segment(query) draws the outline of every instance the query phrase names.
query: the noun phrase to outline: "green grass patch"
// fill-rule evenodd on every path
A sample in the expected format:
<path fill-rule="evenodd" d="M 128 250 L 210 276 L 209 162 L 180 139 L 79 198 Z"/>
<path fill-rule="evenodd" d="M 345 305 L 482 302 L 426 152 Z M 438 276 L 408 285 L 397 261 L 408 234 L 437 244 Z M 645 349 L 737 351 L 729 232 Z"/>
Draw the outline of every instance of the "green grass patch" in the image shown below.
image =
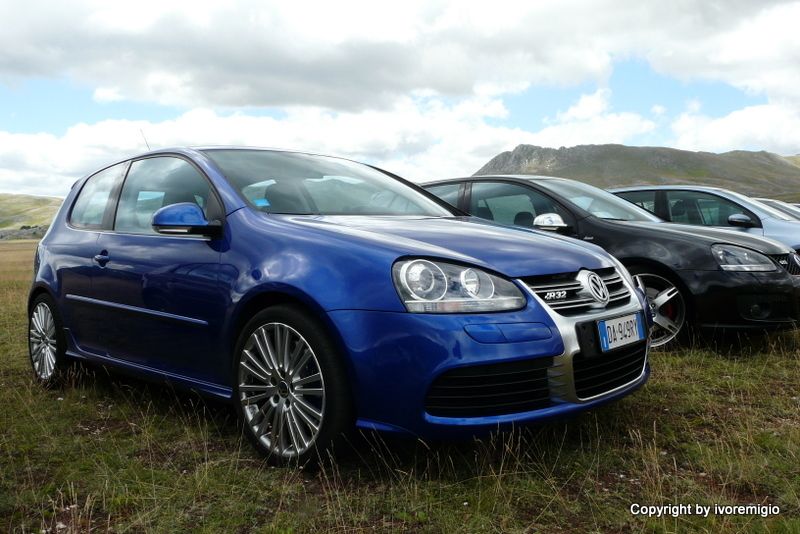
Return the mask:
<path fill-rule="evenodd" d="M 26 354 L 25 309 L 33 244 L 0 244 L 0 452 L 0 530 L 14 532 L 111 530 L 115 532 L 320 532 L 324 531 L 505 532 L 800 532 L 800 355 L 796 341 L 789 336 L 767 340 L 746 351 L 686 350 L 652 354 L 653 377 L 644 389 L 614 404 L 573 419 L 466 443 L 427 443 L 397 440 L 374 434 L 356 437 L 337 462 L 312 471 L 273 468 L 264 462 L 242 438 L 228 407 L 159 385 L 121 377 L 94 367 L 79 368 L 66 386 L 46 391 L 33 383 Z M 777 517 L 694 516 L 651 518 L 633 517 L 628 510 L 633 503 L 652 505 L 679 504 L 774 504 L 782 510 Z"/>

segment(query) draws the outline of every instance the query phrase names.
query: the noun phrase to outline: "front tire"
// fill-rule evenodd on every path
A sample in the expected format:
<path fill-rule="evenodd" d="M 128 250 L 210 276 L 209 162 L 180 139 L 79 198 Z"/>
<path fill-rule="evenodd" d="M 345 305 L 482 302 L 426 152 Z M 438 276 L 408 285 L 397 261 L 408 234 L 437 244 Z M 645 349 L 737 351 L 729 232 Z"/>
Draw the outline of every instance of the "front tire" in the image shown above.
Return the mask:
<path fill-rule="evenodd" d="M 679 344 L 687 340 L 689 327 L 688 298 L 677 284 L 663 275 L 645 267 L 635 266 L 628 270 L 640 286 L 644 287 L 654 318 L 654 325 L 651 331 L 651 347 L 655 349 Z"/>
<path fill-rule="evenodd" d="M 28 336 L 29 358 L 36 380 L 43 385 L 48 386 L 55 384 L 62 377 L 66 358 L 65 354 L 66 346 L 61 319 L 54 301 L 48 294 L 41 294 L 34 299 L 30 308 L 28 327 L 29 337 Z"/>
<path fill-rule="evenodd" d="M 339 446 L 352 426 L 352 411 L 349 388 L 343 364 L 337 350 L 323 327 L 312 317 L 295 307 L 282 305 L 268 308 L 252 318 L 241 332 L 236 348 L 234 362 L 234 398 L 245 433 L 258 450 L 274 463 L 281 465 L 303 465 L 316 460 L 325 453 Z"/>

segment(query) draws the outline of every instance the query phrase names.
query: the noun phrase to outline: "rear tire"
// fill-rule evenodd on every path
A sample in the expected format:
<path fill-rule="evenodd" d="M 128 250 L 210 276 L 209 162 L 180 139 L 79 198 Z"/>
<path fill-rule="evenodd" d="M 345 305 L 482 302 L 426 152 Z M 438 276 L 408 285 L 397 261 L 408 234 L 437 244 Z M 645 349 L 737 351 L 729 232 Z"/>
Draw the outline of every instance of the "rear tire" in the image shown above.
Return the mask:
<path fill-rule="evenodd" d="M 28 335 L 29 358 L 35 378 L 40 384 L 48 387 L 58 383 L 63 376 L 66 363 L 66 342 L 63 330 L 63 324 L 55 302 L 49 294 L 41 294 L 35 298 L 30 307 L 28 326 L 29 337 Z"/>
<path fill-rule="evenodd" d="M 340 355 L 324 327 L 312 316 L 294 306 L 278 305 L 266 309 L 255 315 L 244 327 L 239 337 L 234 354 L 233 389 L 237 412 L 245 433 L 257 450 L 277 465 L 304 465 L 315 462 L 342 445 L 353 426 L 353 413 L 349 383 Z"/>
<path fill-rule="evenodd" d="M 654 318 L 654 325 L 651 331 L 651 347 L 655 349 L 665 349 L 686 343 L 690 337 L 689 304 L 689 299 L 682 287 L 665 274 L 646 266 L 632 266 L 628 270 L 640 286 L 644 287 Z"/>

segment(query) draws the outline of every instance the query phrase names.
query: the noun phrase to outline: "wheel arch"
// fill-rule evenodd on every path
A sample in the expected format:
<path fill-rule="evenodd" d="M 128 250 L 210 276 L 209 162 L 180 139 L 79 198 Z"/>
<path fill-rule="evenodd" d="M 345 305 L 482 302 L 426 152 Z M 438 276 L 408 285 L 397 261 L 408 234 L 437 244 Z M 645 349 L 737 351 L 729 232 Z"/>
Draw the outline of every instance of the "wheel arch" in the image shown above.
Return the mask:
<path fill-rule="evenodd" d="M 696 322 L 696 314 L 695 296 L 681 278 L 674 270 L 660 262 L 647 258 L 635 257 L 631 257 L 620 260 L 626 268 L 630 269 L 638 267 L 647 269 L 658 275 L 663 277 L 674 283 L 680 289 L 684 296 L 687 308 L 687 315 L 691 318 L 691 322 Z"/>
<path fill-rule="evenodd" d="M 348 378 L 352 382 L 354 375 L 351 359 L 347 355 L 346 346 L 337 329 L 321 306 L 309 296 L 299 291 L 285 288 L 256 288 L 240 301 L 232 318 L 228 336 L 231 358 L 231 365 L 235 364 L 236 359 L 235 350 L 238 337 L 248 321 L 258 313 L 266 308 L 278 305 L 290 305 L 307 313 L 325 328 L 326 333 L 330 336 L 339 353 L 347 370 Z"/>
<path fill-rule="evenodd" d="M 29 315 L 32 310 L 32 305 L 36 298 L 43 294 L 47 295 L 54 300 L 56 300 L 55 296 L 49 287 L 43 283 L 36 283 L 31 289 L 29 293 L 27 304 L 27 311 Z"/>

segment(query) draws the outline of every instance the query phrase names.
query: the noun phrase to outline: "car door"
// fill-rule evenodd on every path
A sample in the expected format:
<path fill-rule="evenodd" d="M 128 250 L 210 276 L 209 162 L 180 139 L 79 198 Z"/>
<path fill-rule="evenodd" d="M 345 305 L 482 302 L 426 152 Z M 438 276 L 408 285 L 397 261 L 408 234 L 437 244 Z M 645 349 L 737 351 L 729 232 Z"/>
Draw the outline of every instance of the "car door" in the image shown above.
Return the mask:
<path fill-rule="evenodd" d="M 97 241 L 103 230 L 112 224 L 115 198 L 129 162 L 124 162 L 99 171 L 84 181 L 70 208 L 64 230 L 50 233 L 48 247 L 58 278 L 63 305 L 64 323 L 72 340 L 79 350 L 99 351 L 103 347 L 99 337 L 105 317 L 96 307 L 86 305 L 86 299 L 92 296 L 91 276 L 95 266 L 94 257 L 97 253 Z"/>
<path fill-rule="evenodd" d="M 224 312 L 223 296 L 217 283 L 222 240 L 195 236 L 159 235 L 151 227 L 153 213 L 166 205 L 191 201 L 200 205 L 209 220 L 222 218 L 221 206 L 208 179 L 189 161 L 174 156 L 158 156 L 133 161 L 120 191 L 112 231 L 101 234 L 96 244 L 98 262 L 92 280 L 94 298 L 107 315 L 103 342 L 109 356 L 138 365 L 179 375 L 208 380 L 215 376 L 225 376 L 225 363 L 221 357 L 220 331 Z"/>
<path fill-rule="evenodd" d="M 666 200 L 664 208 L 667 213 L 669 221 L 673 223 L 707 226 L 713 226 L 742 231 L 759 235 L 763 235 L 763 230 L 760 219 L 753 213 L 737 203 L 733 201 L 715 194 L 701 191 L 683 190 L 667 190 L 665 195 Z M 747 227 L 731 223 L 729 218 L 734 215 L 744 215 L 752 221 L 753 225 Z"/>
<path fill-rule="evenodd" d="M 533 222 L 537 216 L 548 213 L 559 214 L 567 225 L 564 234 L 574 236 L 576 232 L 575 217 L 559 203 L 549 196 L 536 189 L 512 182 L 498 181 L 472 181 L 467 194 L 467 211 L 473 215 L 504 224 L 530 228 L 534 228 Z"/>

